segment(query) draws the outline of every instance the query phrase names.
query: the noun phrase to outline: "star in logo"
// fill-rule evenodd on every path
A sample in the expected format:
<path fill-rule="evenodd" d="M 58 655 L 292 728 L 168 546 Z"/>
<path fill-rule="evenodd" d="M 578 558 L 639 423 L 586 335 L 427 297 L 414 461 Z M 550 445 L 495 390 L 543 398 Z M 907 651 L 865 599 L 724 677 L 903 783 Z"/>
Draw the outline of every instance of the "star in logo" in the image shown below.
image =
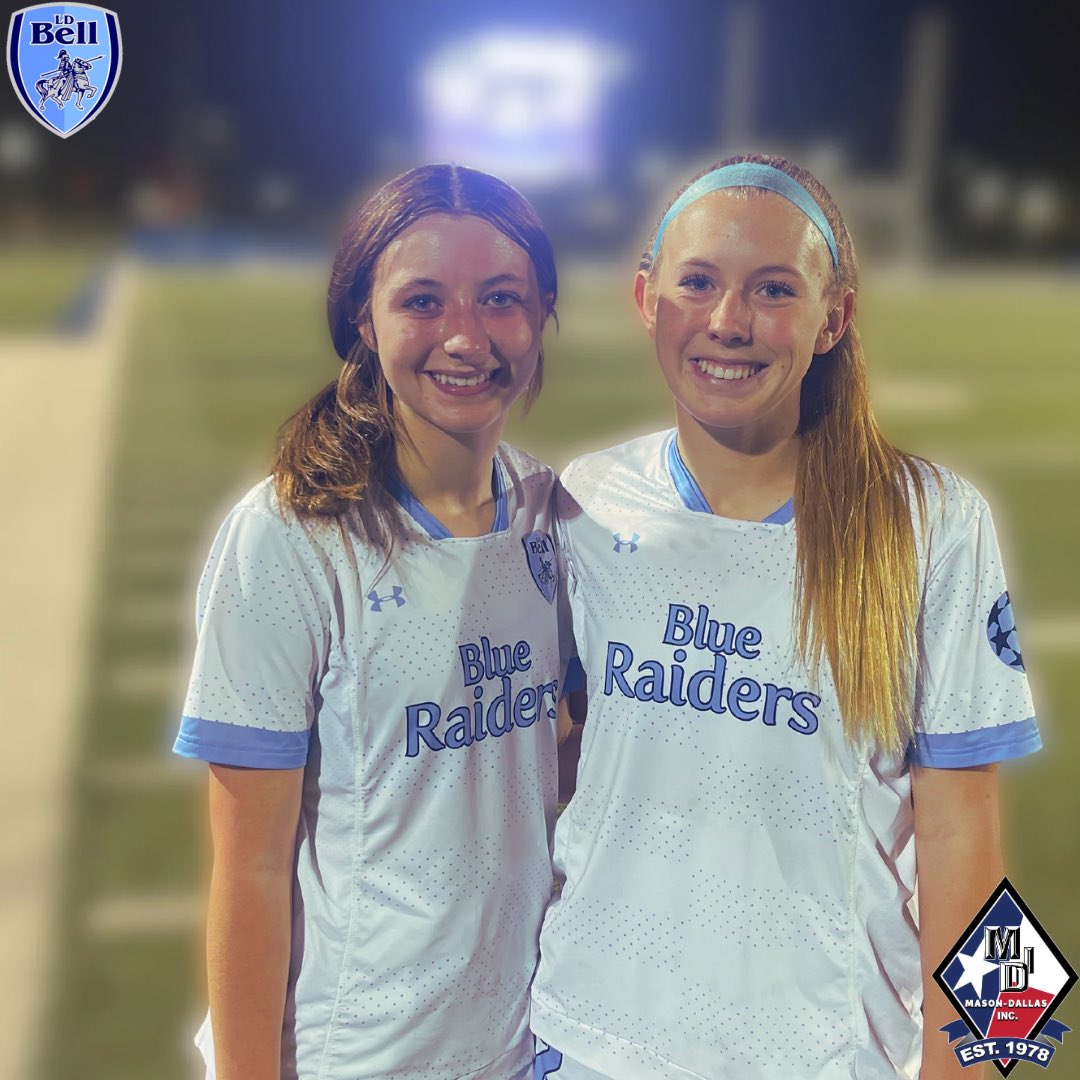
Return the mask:
<path fill-rule="evenodd" d="M 1009 595 L 1006 590 L 995 602 L 990 609 L 987 622 L 987 638 L 996 656 L 1009 667 L 1022 671 L 1024 667 Z"/>
<path fill-rule="evenodd" d="M 958 993 L 965 985 L 971 985 L 975 998 L 982 998 L 982 988 L 984 976 L 998 970 L 997 964 L 983 959 L 977 951 L 972 954 L 958 953 L 955 958 L 961 963 L 963 974 L 953 986 L 954 993 Z"/>

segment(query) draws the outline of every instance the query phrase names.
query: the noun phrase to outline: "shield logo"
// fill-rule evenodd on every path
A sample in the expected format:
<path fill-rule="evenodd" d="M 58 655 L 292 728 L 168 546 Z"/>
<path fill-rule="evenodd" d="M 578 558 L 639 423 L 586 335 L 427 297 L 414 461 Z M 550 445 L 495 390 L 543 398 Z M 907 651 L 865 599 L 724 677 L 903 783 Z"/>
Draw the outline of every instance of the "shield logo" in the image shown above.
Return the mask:
<path fill-rule="evenodd" d="M 526 553 L 528 568 L 537 587 L 549 604 L 553 603 L 558 579 L 558 563 L 554 543 L 549 535 L 540 531 L 532 531 L 522 541 Z"/>
<path fill-rule="evenodd" d="M 1051 1017 L 1077 980 L 1076 973 L 1006 877 L 932 975 L 962 1018 L 942 1028 L 951 1042 L 970 1034 L 977 1041 L 959 1045 L 954 1051 L 962 1064 L 990 1060 L 1002 1075 L 1006 1077 L 1020 1059 L 1046 1065 L 1056 1050 L 1048 1039 L 1060 1040 L 1068 1028 Z"/>
<path fill-rule="evenodd" d="M 7 50 L 9 76 L 22 104 L 39 123 L 63 139 L 84 127 L 104 109 L 116 86 L 120 72 L 122 51 L 118 18 L 114 12 L 83 4 L 60 3 L 33 6 L 14 12 L 10 20 Z"/>

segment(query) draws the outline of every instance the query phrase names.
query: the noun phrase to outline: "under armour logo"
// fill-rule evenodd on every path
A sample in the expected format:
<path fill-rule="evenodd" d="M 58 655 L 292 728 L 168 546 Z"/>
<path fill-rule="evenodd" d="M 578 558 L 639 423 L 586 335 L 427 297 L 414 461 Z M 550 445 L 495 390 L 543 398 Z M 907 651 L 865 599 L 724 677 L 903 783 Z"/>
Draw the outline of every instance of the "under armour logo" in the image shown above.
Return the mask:
<path fill-rule="evenodd" d="M 401 586 L 396 585 L 392 587 L 392 593 L 386 596 L 380 597 L 374 590 L 368 593 L 367 597 L 371 602 L 370 610 L 376 612 L 381 612 L 383 609 L 382 604 L 392 601 L 399 608 L 405 605 L 406 601 L 403 596 L 403 590 Z"/>
<path fill-rule="evenodd" d="M 624 540 L 619 533 L 614 533 L 613 538 L 615 542 L 613 551 L 620 553 L 623 547 L 628 547 L 630 554 L 636 552 L 638 546 L 639 534 L 635 533 L 628 539 Z"/>

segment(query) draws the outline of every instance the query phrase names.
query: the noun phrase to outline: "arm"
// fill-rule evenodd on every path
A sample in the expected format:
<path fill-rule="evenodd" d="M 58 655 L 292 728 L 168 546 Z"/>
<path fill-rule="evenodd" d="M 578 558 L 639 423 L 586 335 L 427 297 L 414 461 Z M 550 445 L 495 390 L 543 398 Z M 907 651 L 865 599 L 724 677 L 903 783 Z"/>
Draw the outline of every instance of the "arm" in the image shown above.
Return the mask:
<path fill-rule="evenodd" d="M 293 863 L 303 778 L 303 768 L 276 770 L 210 765 L 210 822 L 214 851 L 207 926 L 207 956 L 210 1006 L 218 1080 L 279 1080 L 282 1023 L 290 954 Z"/>
<path fill-rule="evenodd" d="M 924 1035 L 921 1080 L 950 1080 L 954 1077 L 977 1080 L 984 1074 L 980 1065 L 962 1069 L 940 1028 L 958 1016 L 933 979 L 932 974 L 1002 878 L 1003 870 L 1000 837 L 997 765 L 955 769 L 937 769 L 912 765 L 912 775 L 918 883 L 921 958 L 924 993 Z"/>
<path fill-rule="evenodd" d="M 558 800 L 560 804 L 567 804 L 575 793 L 577 773 L 581 747 L 581 740 L 585 719 L 587 703 L 587 691 L 583 688 L 563 695 L 560 699 L 558 707 L 558 740 L 559 789 Z"/>

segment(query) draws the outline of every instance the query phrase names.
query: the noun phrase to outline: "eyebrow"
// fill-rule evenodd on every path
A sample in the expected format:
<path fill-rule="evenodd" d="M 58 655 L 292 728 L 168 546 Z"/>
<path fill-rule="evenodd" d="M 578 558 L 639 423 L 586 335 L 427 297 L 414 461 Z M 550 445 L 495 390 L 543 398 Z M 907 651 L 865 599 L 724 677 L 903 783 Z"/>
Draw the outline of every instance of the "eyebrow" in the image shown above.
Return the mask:
<path fill-rule="evenodd" d="M 505 283 L 511 283 L 528 286 L 528 279 L 515 274 L 502 273 L 479 282 L 480 289 L 484 289 Z M 444 283 L 436 279 L 426 278 L 413 278 L 394 286 L 395 291 L 417 288 L 442 288 Z"/>
<path fill-rule="evenodd" d="M 751 276 L 766 274 L 785 274 L 801 278 L 806 277 L 803 273 L 794 267 L 784 264 L 774 264 L 753 269 Z M 680 261 L 677 265 L 678 270 L 697 268 L 712 270 L 720 269 L 719 265 L 706 259 L 690 259 Z"/>

